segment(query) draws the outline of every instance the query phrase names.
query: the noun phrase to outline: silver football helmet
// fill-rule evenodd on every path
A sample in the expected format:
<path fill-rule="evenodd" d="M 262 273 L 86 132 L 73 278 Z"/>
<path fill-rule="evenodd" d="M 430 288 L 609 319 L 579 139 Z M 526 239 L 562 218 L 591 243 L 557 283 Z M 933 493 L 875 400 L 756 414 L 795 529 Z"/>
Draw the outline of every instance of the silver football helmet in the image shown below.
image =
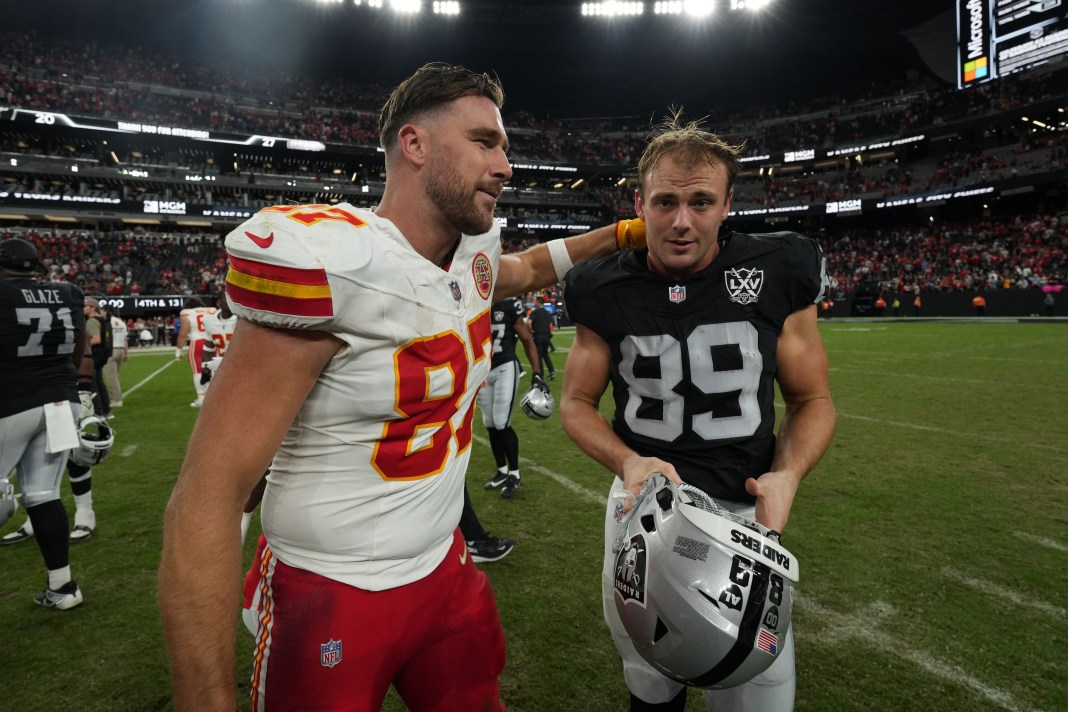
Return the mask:
<path fill-rule="evenodd" d="M 14 485 L 6 479 L 0 479 L 0 526 L 2 526 L 14 515 L 18 508 L 18 504 L 14 490 Z"/>
<path fill-rule="evenodd" d="M 543 420 L 548 418 L 552 414 L 554 407 L 554 401 L 551 393 L 535 385 L 530 388 L 522 397 L 520 401 L 520 405 L 523 412 L 529 417 L 536 420 Z"/>
<path fill-rule="evenodd" d="M 104 461 L 107 457 L 114 442 L 115 432 L 108 424 L 106 419 L 100 416 L 93 415 L 82 419 L 79 425 L 79 446 L 71 450 L 70 459 L 77 464 L 86 467 L 92 467 Z"/>
<path fill-rule="evenodd" d="M 619 615 L 638 652 L 660 672 L 682 683 L 701 688 L 726 688 L 744 684 L 767 669 L 782 651 L 790 623 L 799 564 L 779 542 L 777 533 L 722 508 L 703 491 L 689 485 L 678 486 L 655 474 L 645 485 L 616 542 L 615 603 Z"/>

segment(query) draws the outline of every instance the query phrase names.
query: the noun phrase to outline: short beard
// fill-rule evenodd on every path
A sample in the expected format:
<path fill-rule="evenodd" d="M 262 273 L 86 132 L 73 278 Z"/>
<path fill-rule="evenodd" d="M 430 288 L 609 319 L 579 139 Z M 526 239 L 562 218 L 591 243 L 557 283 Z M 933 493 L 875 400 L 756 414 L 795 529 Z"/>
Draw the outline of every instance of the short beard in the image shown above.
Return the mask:
<path fill-rule="evenodd" d="M 475 202 L 474 190 L 468 191 L 459 172 L 442 157 L 436 157 L 429 162 L 426 186 L 426 194 L 450 223 L 464 234 L 475 235 L 482 234 L 489 231 L 493 223 L 493 214 L 486 215 L 479 210 Z"/>

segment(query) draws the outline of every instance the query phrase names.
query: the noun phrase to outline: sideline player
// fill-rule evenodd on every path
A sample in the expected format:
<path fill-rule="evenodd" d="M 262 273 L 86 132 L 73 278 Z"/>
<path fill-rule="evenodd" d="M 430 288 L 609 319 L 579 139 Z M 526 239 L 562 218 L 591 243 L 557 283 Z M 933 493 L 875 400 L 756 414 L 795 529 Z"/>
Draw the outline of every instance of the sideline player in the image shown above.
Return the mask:
<path fill-rule="evenodd" d="M 374 212 L 344 204 L 267 207 L 228 235 L 227 292 L 239 322 L 197 424 L 166 514 L 158 594 L 178 711 L 234 710 L 234 615 L 240 596 L 240 518 L 251 489 L 270 468 L 260 512 L 267 543 L 261 559 L 259 636 L 253 669 L 252 708 L 378 710 L 391 683 L 410 710 L 501 710 L 497 682 L 504 665 L 504 637 L 489 581 L 473 564 L 458 528 L 471 445 L 475 395 L 490 370 L 490 304 L 558 282 L 572 264 L 619 249 L 613 226 L 531 248 L 517 255 L 503 255 L 493 209 L 511 172 L 501 114 L 503 91 L 492 77 L 449 65 L 429 63 L 395 88 L 379 117 L 388 178 L 381 204 Z"/>
<path fill-rule="evenodd" d="M 206 341 L 205 324 L 205 319 L 217 310 L 213 307 L 206 307 L 200 297 L 188 297 L 184 303 L 184 307 L 180 313 L 180 327 L 176 342 L 175 359 L 180 361 L 183 349 L 188 341 L 188 359 L 191 369 L 196 398 L 189 406 L 198 408 L 202 406 L 206 388 L 201 379 L 203 369 L 202 360 L 202 350 Z"/>
<path fill-rule="evenodd" d="M 217 297 L 215 313 L 205 317 L 203 322 L 205 338 L 201 353 L 201 376 L 199 382 L 206 389 L 211 379 L 221 364 L 226 349 L 231 339 L 238 319 L 231 310 L 226 296 L 223 292 Z"/>
<path fill-rule="evenodd" d="M 15 237 L 0 242 L 0 381 L 5 384 L 0 396 L 0 478 L 16 469 L 22 499 L 48 572 L 46 588 L 34 597 L 37 604 L 66 611 L 83 603 L 82 591 L 73 579 L 70 568 L 67 512 L 60 495 L 61 476 L 70 450 L 78 445 L 74 414 L 81 408 L 76 379 L 77 365 L 92 358 L 87 351 L 85 335 L 84 297 L 78 288 L 67 282 L 38 282 L 34 275 L 39 265 L 38 252 L 32 243 Z"/>
<path fill-rule="evenodd" d="M 795 233 L 747 234 L 719 231 L 728 215 L 739 150 L 693 124 L 681 125 L 677 114 L 650 140 L 639 162 L 636 213 L 646 221 L 648 249 L 614 255 L 576 267 L 566 278 L 565 301 L 577 332 L 568 357 L 561 409 L 564 429 L 583 451 L 617 475 L 610 492 L 625 489 L 634 496 L 653 471 L 701 488 L 729 509 L 782 532 L 802 477 L 820 460 L 833 435 L 836 417 L 830 396 L 827 358 L 817 326 L 816 306 L 826 285 L 824 257 L 816 242 Z M 606 514 L 603 595 L 605 617 L 623 661 L 632 710 L 684 710 L 687 688 L 656 671 L 637 653 L 620 620 L 613 600 L 615 556 L 611 553 L 623 515 L 632 505 L 633 497 L 609 498 Z M 708 709 L 741 712 L 786 712 L 792 709 L 795 684 L 792 629 L 778 659 L 763 675 L 737 688 L 706 691 Z M 616 410 L 610 424 L 600 413 L 597 406 L 611 381 Z M 786 410 L 775 437 L 774 381 L 778 382 Z"/>
<path fill-rule="evenodd" d="M 510 500 L 516 495 L 520 486 L 519 455 L 519 440 L 511 421 L 519 379 L 519 366 L 516 356 L 516 342 L 522 342 L 532 370 L 532 385 L 547 389 L 542 378 L 541 362 L 530 329 L 525 321 L 522 300 L 512 297 L 494 303 L 491 309 L 492 352 L 491 369 L 484 387 L 479 391 L 478 403 L 488 435 L 497 470 L 494 476 L 484 484 L 484 489 L 502 488 L 501 496 Z"/>

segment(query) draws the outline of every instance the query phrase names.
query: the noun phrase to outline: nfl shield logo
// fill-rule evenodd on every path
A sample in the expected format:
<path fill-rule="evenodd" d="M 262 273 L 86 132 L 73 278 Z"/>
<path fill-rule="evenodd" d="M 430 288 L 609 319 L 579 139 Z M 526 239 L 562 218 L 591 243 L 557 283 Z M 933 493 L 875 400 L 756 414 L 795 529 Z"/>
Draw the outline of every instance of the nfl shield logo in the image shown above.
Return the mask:
<path fill-rule="evenodd" d="M 686 299 L 686 287 L 684 286 L 675 285 L 675 286 L 669 288 L 669 300 L 674 303 L 680 303 Z"/>
<path fill-rule="evenodd" d="M 321 665 L 325 667 L 331 668 L 341 662 L 342 658 L 342 641 L 330 639 L 327 644 L 320 644 L 321 658 Z"/>
<path fill-rule="evenodd" d="M 449 286 L 453 297 L 456 302 L 459 303 L 462 297 L 459 283 L 454 280 L 449 282 Z"/>

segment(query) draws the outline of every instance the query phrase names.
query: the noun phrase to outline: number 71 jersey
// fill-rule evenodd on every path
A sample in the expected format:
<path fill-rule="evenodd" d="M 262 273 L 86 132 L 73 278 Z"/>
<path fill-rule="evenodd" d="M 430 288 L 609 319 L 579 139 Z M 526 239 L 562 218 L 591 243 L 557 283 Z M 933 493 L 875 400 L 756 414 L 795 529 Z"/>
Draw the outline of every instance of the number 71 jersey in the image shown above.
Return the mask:
<path fill-rule="evenodd" d="M 777 341 L 787 317 L 818 300 L 826 283 L 823 254 L 816 242 L 796 233 L 749 234 L 733 233 L 720 243 L 720 251 L 710 266 L 685 280 L 672 280 L 649 271 L 646 250 L 623 252 L 576 266 L 566 277 L 565 300 L 569 318 L 598 334 L 612 349 L 610 374 L 615 408 L 612 426 L 619 437 L 641 455 L 658 457 L 675 465 L 681 477 L 715 497 L 744 502 L 753 500 L 743 487 L 745 479 L 769 471 L 775 444 L 774 385 Z"/>
<path fill-rule="evenodd" d="M 464 235 L 447 270 L 419 256 L 393 224 L 369 211 L 343 204 L 269 207 L 233 231 L 225 240 L 230 259 L 226 290 L 235 315 L 266 326 L 327 331 L 345 343 L 318 378 L 274 457 L 262 506 L 264 528 L 272 548 L 283 562 L 370 591 L 405 585 L 428 574 L 443 560 L 460 517 L 464 476 L 470 453 L 474 397 L 489 371 L 489 310 L 494 276 L 499 265 L 499 228 L 478 236 Z"/>

